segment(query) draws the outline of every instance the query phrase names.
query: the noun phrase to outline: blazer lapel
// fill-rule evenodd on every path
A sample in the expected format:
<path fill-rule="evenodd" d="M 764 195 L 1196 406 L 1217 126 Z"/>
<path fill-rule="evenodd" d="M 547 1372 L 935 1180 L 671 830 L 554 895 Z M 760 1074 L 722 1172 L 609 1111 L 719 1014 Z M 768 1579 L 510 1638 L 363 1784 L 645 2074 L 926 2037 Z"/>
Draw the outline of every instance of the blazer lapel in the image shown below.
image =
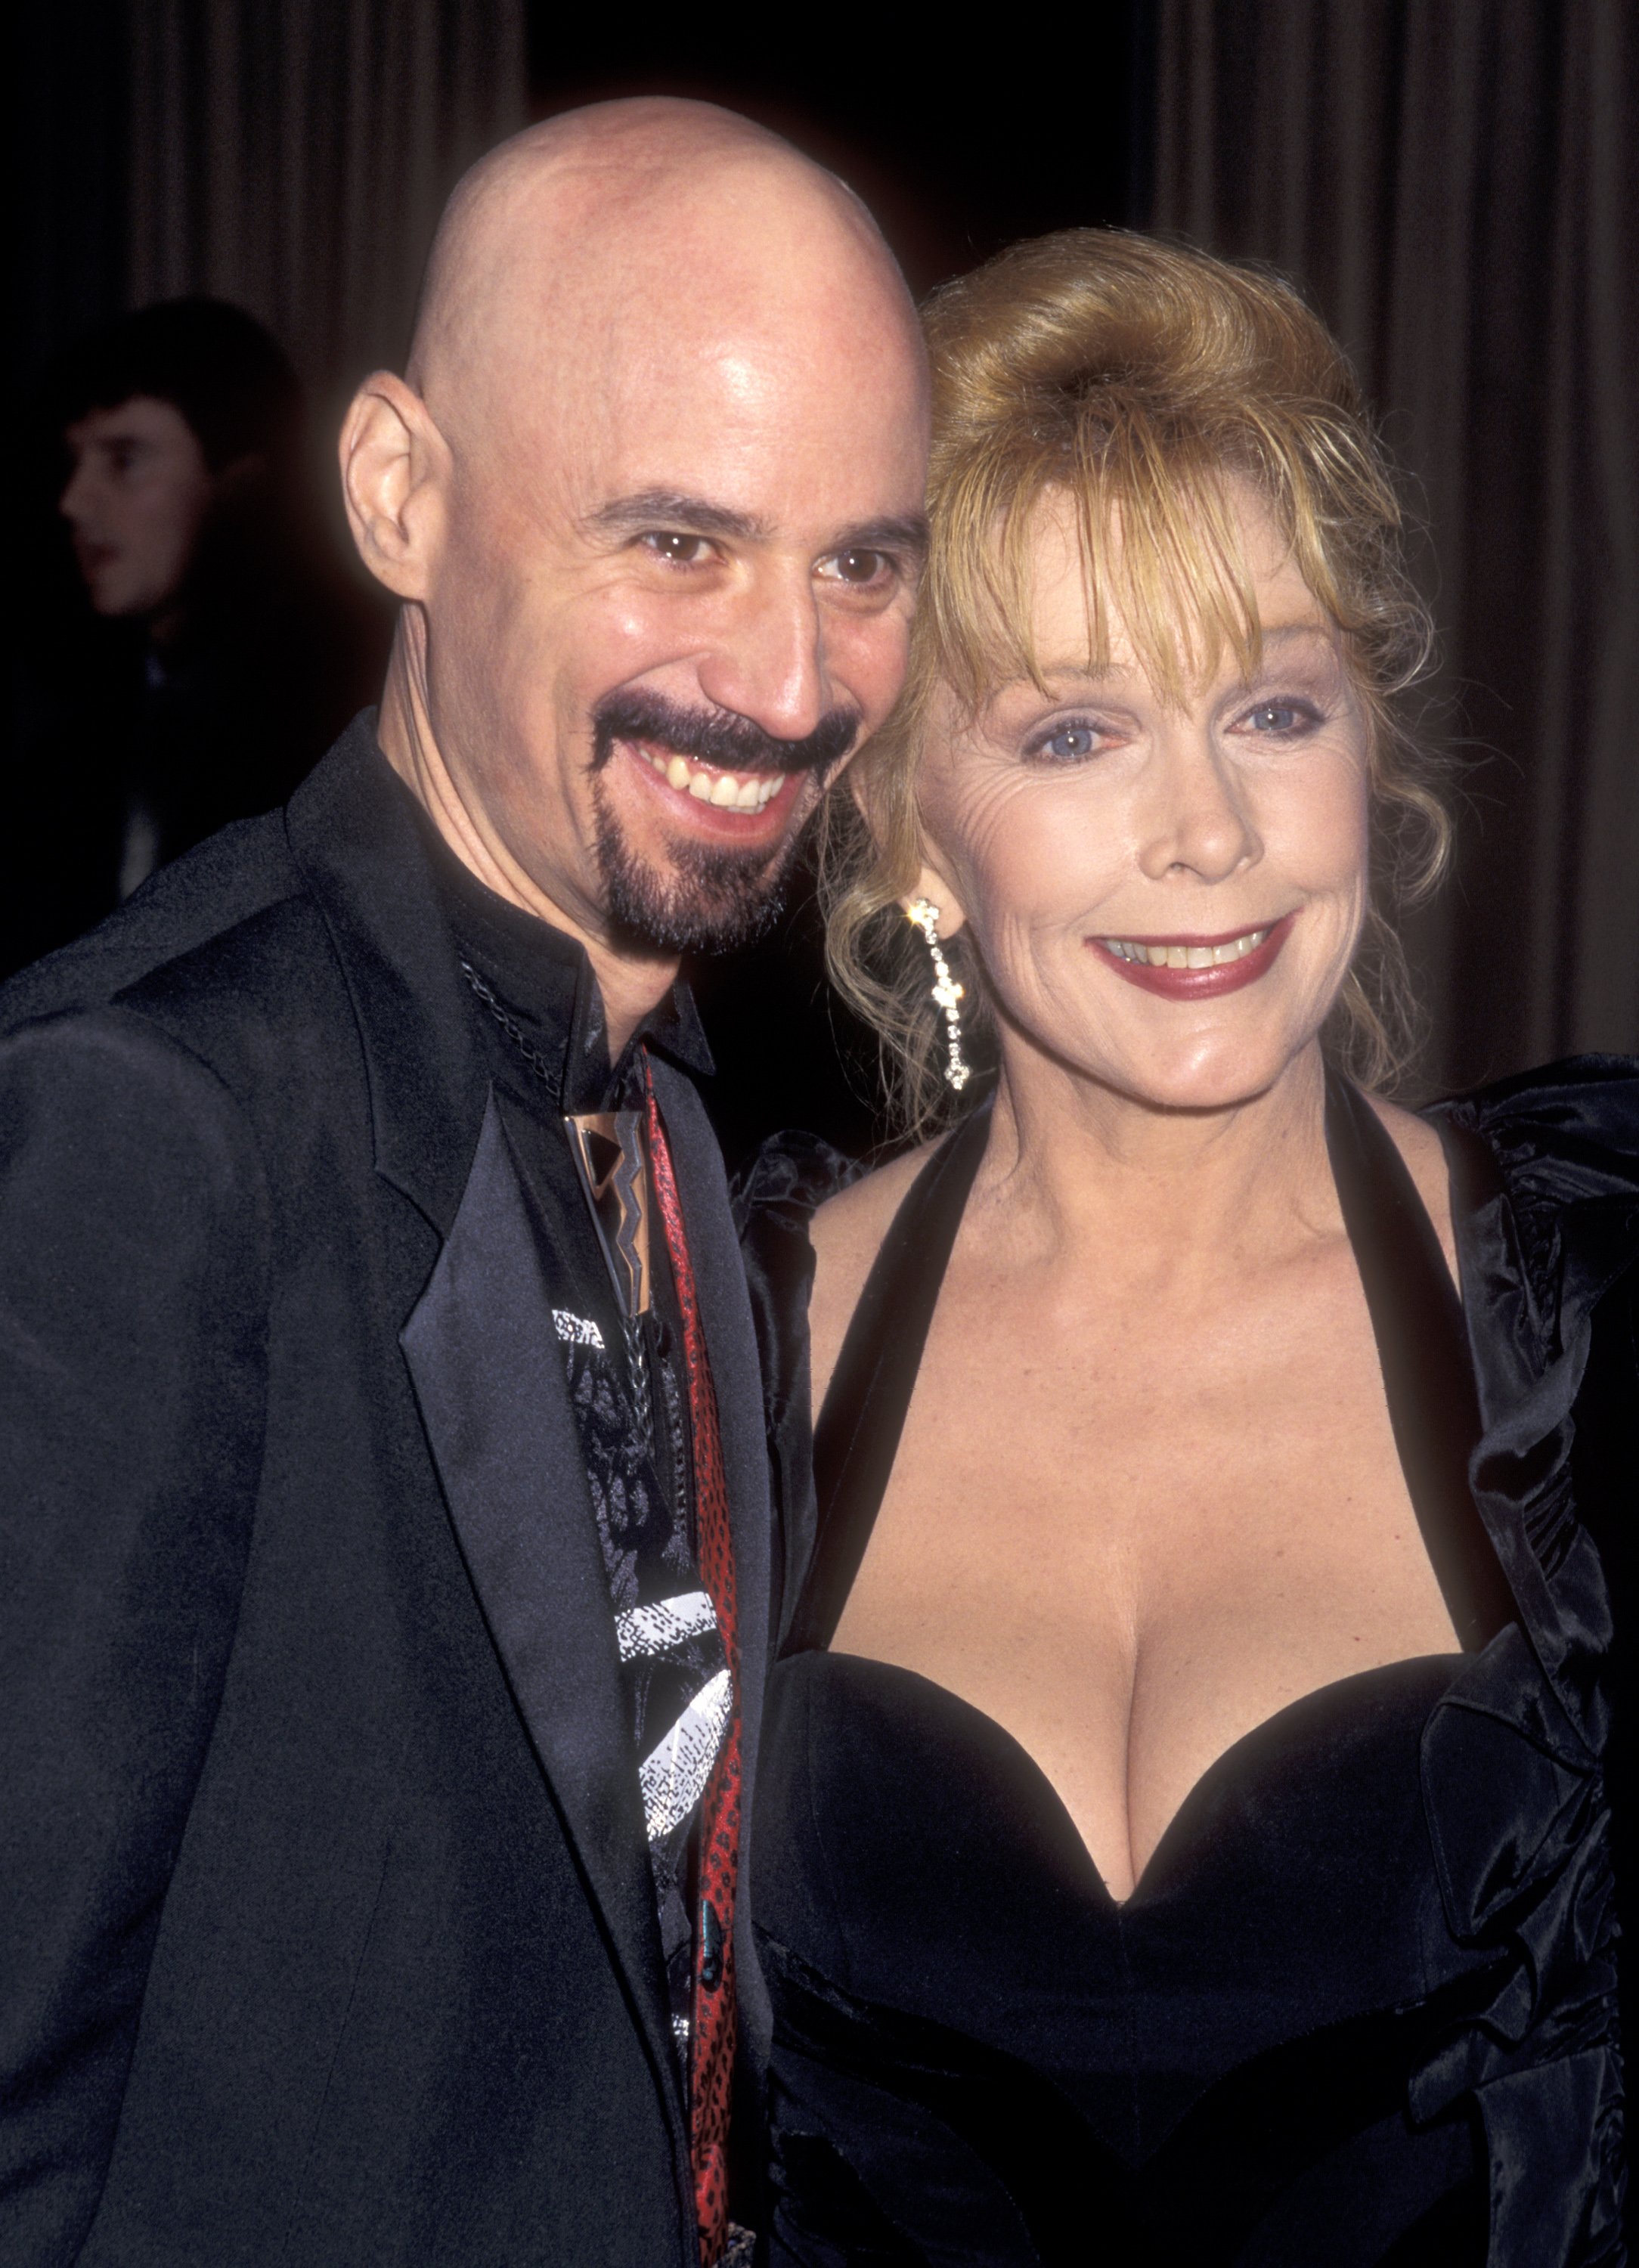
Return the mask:
<path fill-rule="evenodd" d="M 284 814 L 288 843 L 331 936 L 357 1021 L 370 1090 L 377 1171 L 415 1206 L 441 1237 L 447 1234 L 466 1187 L 489 1084 L 471 1035 L 471 1010 L 410 796 L 375 744 L 373 710 L 360 716 L 294 795 Z"/>
<path fill-rule="evenodd" d="M 672 1153 L 717 1405 L 735 1557 L 741 1678 L 741 1844 L 736 1933 L 736 1963 L 741 2013 L 759 2066 L 766 2054 L 772 2019 L 750 1936 L 746 1884 L 763 1690 L 768 1661 L 772 1513 L 760 1366 L 750 1303 L 720 1151 L 693 1082 L 657 1057 L 652 1059 L 654 1086 Z"/>
<path fill-rule="evenodd" d="M 533 1226 L 497 1105 L 491 1095 L 463 1196 L 438 1262 L 401 1337 L 436 1464 L 466 1563 L 511 1689 L 606 1927 L 655 2063 L 678 2146 L 681 2112 L 631 1733 L 623 1703 L 607 1582 Z"/>

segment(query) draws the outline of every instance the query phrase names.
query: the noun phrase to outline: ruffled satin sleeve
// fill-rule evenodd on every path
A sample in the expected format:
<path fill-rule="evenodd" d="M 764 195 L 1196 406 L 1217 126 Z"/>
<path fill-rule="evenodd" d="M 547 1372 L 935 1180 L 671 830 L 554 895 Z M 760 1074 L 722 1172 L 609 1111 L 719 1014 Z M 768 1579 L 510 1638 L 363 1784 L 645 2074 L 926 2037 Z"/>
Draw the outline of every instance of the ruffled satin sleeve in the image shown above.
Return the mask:
<path fill-rule="evenodd" d="M 1469 1468 L 1474 1496 L 1514 1594 L 1519 1616 L 1455 1683 L 1433 1714 L 1423 1740 L 1423 1791 L 1449 1930 L 1462 1945 L 1492 1956 L 1490 1999 L 1412 2080 L 1413 2115 L 1433 2119 L 1467 2101 L 1480 2114 L 1491 2167 L 1491 2268 L 1578 2268 L 1623 2262 L 1626 2166 L 1618 1953 L 1635 1920 L 1632 1800 L 1621 1764 L 1622 1705 L 1631 1690 L 1630 1562 L 1639 1491 L 1639 1360 L 1635 1358 L 1639 1250 L 1639 1064 L 1593 1057 L 1548 1067 L 1437 1110 L 1452 1164 L 1454 1222 L 1483 1429 Z"/>
<path fill-rule="evenodd" d="M 771 1629 L 782 1640 L 812 1549 L 815 1524 L 809 1363 L 809 1303 L 815 1261 L 808 1228 L 817 1207 L 861 1177 L 867 1168 L 811 1134 L 787 1130 L 768 1139 L 731 1191 L 741 1244 L 761 1362 L 775 1506 L 779 1529 L 775 1561 L 781 1594 L 771 1602 Z"/>

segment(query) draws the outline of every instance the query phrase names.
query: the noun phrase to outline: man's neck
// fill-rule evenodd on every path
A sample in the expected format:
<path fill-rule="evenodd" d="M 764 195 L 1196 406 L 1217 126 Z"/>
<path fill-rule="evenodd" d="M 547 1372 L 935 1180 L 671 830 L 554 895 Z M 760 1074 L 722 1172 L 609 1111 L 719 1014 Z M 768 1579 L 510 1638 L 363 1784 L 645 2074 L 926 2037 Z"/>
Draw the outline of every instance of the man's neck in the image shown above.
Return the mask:
<path fill-rule="evenodd" d="M 388 762 L 423 806 L 447 846 L 474 876 L 497 897 L 577 939 L 586 951 L 602 998 L 611 1058 L 617 1059 L 637 1027 L 662 1000 L 677 976 L 677 957 L 658 954 L 624 954 L 549 895 L 512 855 L 480 806 L 462 791 L 445 762 L 430 725 L 424 674 L 424 642 L 409 608 L 400 615 L 379 712 L 379 741 Z"/>

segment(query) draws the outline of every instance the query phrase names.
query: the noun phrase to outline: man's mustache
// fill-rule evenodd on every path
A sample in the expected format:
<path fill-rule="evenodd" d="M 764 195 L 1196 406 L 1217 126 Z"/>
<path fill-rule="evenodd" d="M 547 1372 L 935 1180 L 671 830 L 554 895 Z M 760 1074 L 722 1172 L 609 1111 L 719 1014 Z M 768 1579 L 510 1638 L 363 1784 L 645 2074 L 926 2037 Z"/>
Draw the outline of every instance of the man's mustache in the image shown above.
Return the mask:
<path fill-rule="evenodd" d="M 609 695 L 593 710 L 594 771 L 608 764 L 617 741 L 643 741 L 735 774 L 825 772 L 848 754 L 860 731 L 857 712 L 842 707 L 828 712 L 809 735 L 793 741 L 773 737 L 748 718 L 732 712 L 691 710 L 656 694 L 628 691 Z"/>

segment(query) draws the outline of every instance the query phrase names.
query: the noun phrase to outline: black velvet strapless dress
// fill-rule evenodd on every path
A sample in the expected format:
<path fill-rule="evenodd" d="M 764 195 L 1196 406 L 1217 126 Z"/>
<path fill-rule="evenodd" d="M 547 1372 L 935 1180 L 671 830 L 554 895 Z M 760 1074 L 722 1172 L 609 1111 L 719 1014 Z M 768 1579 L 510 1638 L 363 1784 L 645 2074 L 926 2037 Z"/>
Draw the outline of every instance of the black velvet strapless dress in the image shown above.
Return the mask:
<path fill-rule="evenodd" d="M 769 2261 L 791 2264 L 1258 2264 L 1258 2268 L 1459 2268 L 1621 2258 L 1613 2139 L 1619 2090 L 1608 1817 L 1583 1771 L 1567 1775 L 1565 1730 L 1467 1474 L 1483 1426 L 1468 1336 L 1431 1227 L 1393 1146 L 1359 1096 L 1334 1083 L 1327 1108 L 1333 1167 L 1367 1292 L 1407 1484 L 1465 1653 L 1399 1662 L 1333 1683 L 1283 1710 L 1220 1756 L 1187 1796 L 1127 1902 L 1111 1899 L 1053 1786 L 1008 1732 L 951 1692 L 908 1670 L 827 1650 L 886 1488 L 933 1307 L 986 1131 L 974 1121 L 937 1151 L 905 1201 L 860 1301 L 815 1435 L 816 1500 L 791 1572 L 783 1647 L 770 1680 L 750 1843 L 749 1891 L 771 2010 Z M 1554 1982 L 1522 1995 L 1518 1888 L 1559 1830 L 1557 1855 Z M 797 1398 L 790 1285 L 763 1300 L 781 1341 L 772 1366 Z M 1485 2043 L 1506 2039 L 1514 2121 L 1480 2091 Z M 790 1232 L 823 1186 L 800 1190 L 775 1163 L 776 1211 Z M 1483 1182 L 1484 1154 L 1457 1128 L 1454 1162 Z"/>

